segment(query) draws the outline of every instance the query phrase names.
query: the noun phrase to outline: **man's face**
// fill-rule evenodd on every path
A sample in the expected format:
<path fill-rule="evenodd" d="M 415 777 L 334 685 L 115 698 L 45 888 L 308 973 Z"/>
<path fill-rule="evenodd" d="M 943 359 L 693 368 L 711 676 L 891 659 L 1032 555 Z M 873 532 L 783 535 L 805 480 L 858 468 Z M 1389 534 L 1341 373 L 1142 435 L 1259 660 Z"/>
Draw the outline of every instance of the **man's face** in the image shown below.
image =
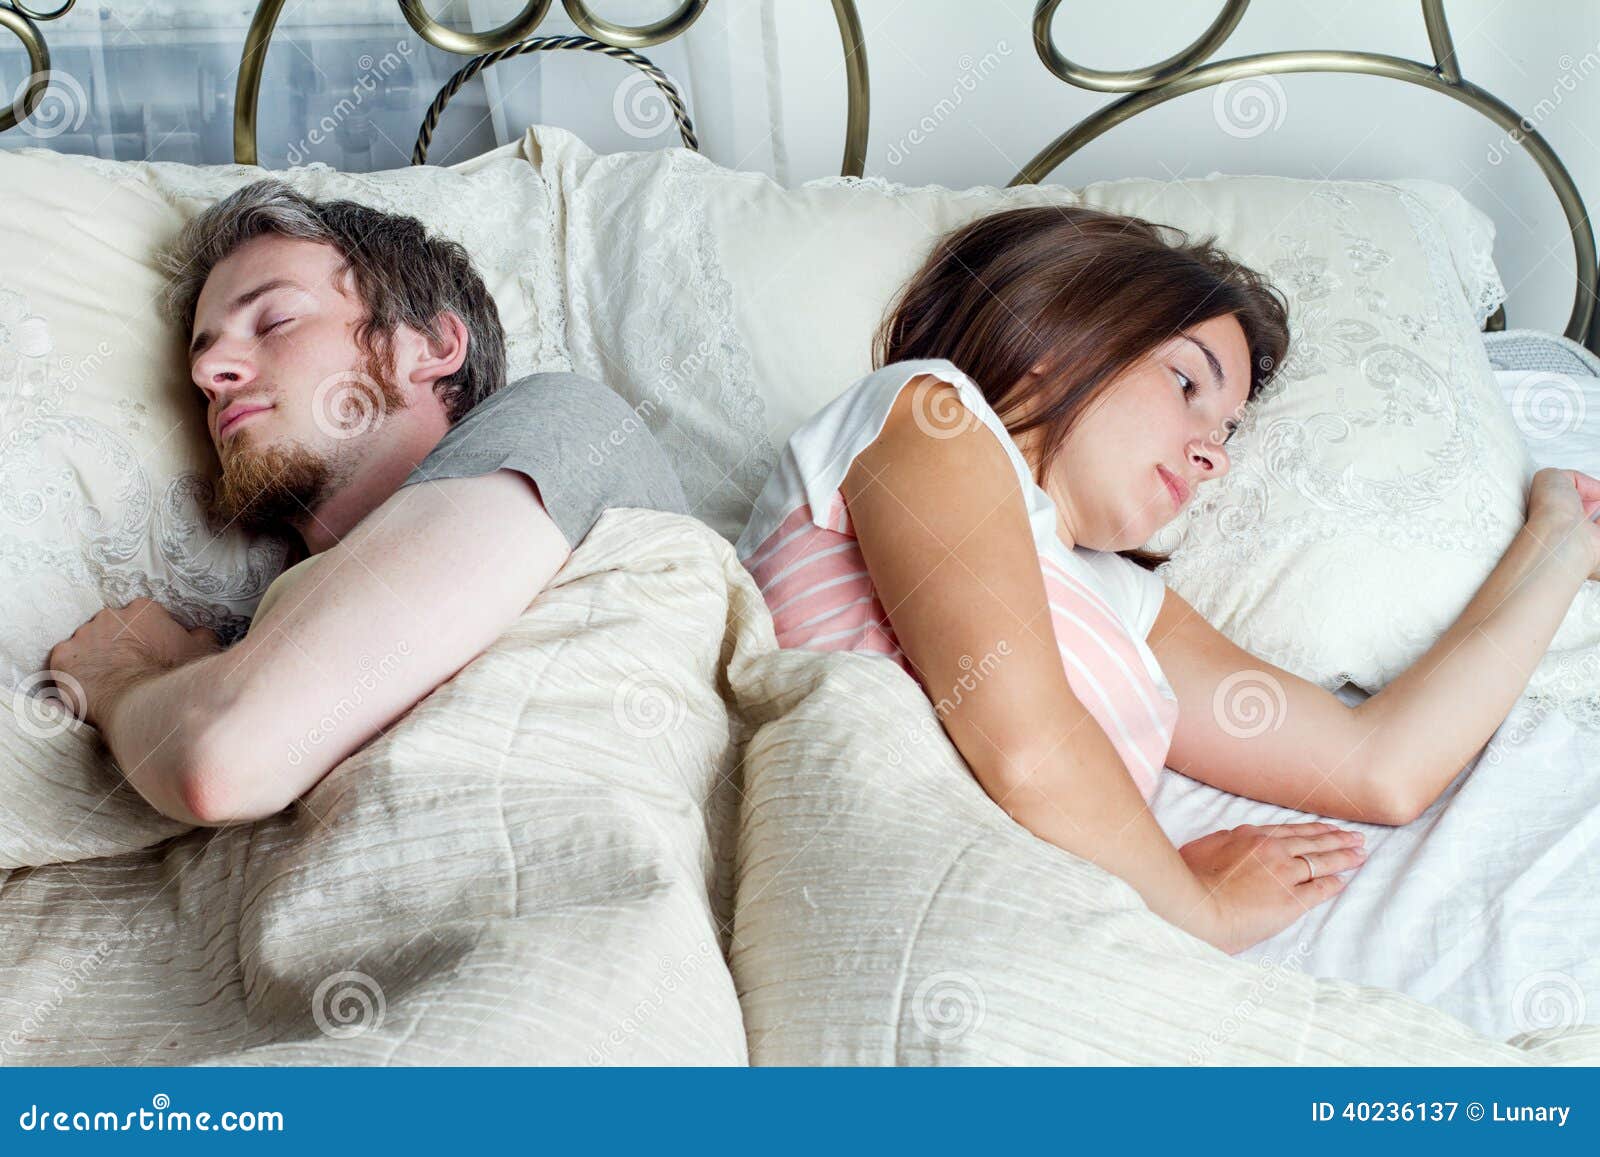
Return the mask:
<path fill-rule="evenodd" d="M 192 379 L 205 397 L 208 427 L 221 465 L 221 478 L 209 511 L 218 522 L 256 530 L 303 517 L 345 484 L 375 444 L 374 436 L 387 415 L 405 407 L 405 396 L 395 385 L 392 367 L 365 356 L 356 341 L 356 329 L 368 317 L 348 276 L 338 276 L 345 259 L 331 245 L 268 234 L 250 240 L 213 268 L 198 299 L 190 351 Z"/>

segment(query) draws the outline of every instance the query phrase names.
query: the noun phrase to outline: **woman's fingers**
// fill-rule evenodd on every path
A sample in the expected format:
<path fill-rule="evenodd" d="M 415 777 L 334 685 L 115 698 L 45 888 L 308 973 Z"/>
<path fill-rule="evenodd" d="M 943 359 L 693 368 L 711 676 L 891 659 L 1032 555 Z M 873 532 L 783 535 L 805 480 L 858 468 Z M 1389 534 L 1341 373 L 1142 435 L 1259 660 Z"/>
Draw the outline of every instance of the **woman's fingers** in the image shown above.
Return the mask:
<path fill-rule="evenodd" d="M 1600 507 L 1600 481 L 1582 471 L 1572 470 L 1572 474 L 1575 486 L 1578 491 L 1586 516 L 1592 516 Z"/>
<path fill-rule="evenodd" d="M 1333 824 L 1325 822 L 1304 822 L 1280 824 L 1264 825 L 1257 828 L 1261 833 L 1280 836 L 1311 834 L 1336 830 Z M 1249 828 L 1253 825 L 1243 825 Z"/>
<path fill-rule="evenodd" d="M 1319 879 L 1336 875 L 1360 866 L 1365 862 L 1366 856 L 1362 849 L 1352 848 L 1339 849 L 1305 854 L 1304 860 L 1297 854 L 1290 862 L 1303 873 L 1300 883 L 1312 883 Z M 1306 859 L 1315 866 L 1315 875 L 1311 876 L 1306 871 Z"/>
<path fill-rule="evenodd" d="M 1360 847 L 1365 842 L 1359 832 L 1337 831 L 1301 836 L 1296 835 L 1284 837 L 1284 847 L 1289 855 L 1306 854 L 1335 850 L 1347 847 Z"/>
<path fill-rule="evenodd" d="M 1332 898 L 1342 891 L 1347 881 L 1345 877 L 1338 875 L 1322 875 L 1294 889 L 1293 894 L 1300 902 L 1303 909 L 1308 910 Z"/>
<path fill-rule="evenodd" d="M 1573 470 L 1574 483 L 1585 498 L 1600 498 L 1600 480 L 1581 471 Z"/>

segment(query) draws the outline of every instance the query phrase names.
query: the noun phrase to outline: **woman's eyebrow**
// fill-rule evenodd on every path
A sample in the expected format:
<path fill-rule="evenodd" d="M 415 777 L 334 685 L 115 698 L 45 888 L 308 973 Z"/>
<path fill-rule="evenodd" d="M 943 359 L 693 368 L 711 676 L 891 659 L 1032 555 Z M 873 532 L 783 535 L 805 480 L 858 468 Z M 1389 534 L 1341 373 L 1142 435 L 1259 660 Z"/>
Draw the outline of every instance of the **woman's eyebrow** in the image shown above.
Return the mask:
<path fill-rule="evenodd" d="M 1203 352 L 1212 374 L 1215 387 L 1219 391 L 1224 388 L 1224 374 L 1219 360 L 1209 348 L 1197 339 L 1187 334 L 1180 335 L 1195 345 Z"/>

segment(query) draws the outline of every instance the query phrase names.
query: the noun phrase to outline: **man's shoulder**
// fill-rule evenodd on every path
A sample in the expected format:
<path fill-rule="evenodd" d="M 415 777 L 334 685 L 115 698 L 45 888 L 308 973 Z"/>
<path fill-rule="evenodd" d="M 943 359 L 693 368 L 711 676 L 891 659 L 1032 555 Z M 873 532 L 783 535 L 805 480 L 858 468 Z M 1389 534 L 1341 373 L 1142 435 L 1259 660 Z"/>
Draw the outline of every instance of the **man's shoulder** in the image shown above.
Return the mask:
<path fill-rule="evenodd" d="M 577 373 L 558 371 L 525 375 L 478 403 L 446 437 L 446 445 L 463 441 L 482 442 L 486 433 L 497 445 L 509 440 L 564 447 L 603 447 L 624 452 L 624 457 L 641 456 L 651 469 L 658 469 L 661 452 L 647 421 L 648 412 L 634 407 L 602 381 Z"/>
<path fill-rule="evenodd" d="M 630 409 L 624 399 L 607 385 L 591 377 L 569 371 L 544 371 L 526 375 L 508 383 L 499 390 L 480 401 L 467 416 L 471 416 L 481 411 L 494 412 L 527 406 L 533 408 L 562 407 L 559 412 L 578 413 L 597 411 L 609 415 Z"/>

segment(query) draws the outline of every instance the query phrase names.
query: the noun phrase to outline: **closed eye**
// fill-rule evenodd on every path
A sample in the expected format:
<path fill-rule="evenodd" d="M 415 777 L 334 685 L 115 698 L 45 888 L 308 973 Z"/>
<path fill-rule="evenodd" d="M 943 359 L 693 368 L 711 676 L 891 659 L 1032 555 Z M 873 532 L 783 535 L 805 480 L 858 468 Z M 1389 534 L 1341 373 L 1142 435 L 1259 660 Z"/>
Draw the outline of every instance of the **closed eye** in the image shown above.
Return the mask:
<path fill-rule="evenodd" d="M 264 327 L 260 332 L 264 334 L 272 331 L 295 319 L 291 318 L 283 318 Z"/>

